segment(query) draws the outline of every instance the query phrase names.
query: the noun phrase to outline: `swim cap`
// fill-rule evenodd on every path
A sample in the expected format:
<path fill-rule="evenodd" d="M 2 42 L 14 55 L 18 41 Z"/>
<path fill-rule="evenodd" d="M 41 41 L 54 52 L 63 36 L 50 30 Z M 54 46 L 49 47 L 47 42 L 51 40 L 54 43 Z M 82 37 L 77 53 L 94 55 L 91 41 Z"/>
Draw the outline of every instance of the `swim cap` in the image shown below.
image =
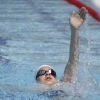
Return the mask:
<path fill-rule="evenodd" d="M 41 66 L 37 69 L 36 73 L 37 75 L 37 73 L 41 68 L 46 67 L 51 67 L 49 68 L 53 69 L 51 66 L 47 65 L 43 65 Z"/>

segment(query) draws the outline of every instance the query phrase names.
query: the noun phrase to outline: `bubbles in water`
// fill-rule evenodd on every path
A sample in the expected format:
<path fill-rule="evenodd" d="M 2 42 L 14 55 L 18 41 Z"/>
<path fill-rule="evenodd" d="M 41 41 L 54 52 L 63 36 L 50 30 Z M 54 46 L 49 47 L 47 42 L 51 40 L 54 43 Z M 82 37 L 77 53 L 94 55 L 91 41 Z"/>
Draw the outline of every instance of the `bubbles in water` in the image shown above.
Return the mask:
<path fill-rule="evenodd" d="M 82 49 L 84 49 L 83 64 L 82 68 L 80 69 L 79 70 L 80 73 L 79 74 L 80 78 L 79 76 L 80 80 L 79 78 L 77 85 L 77 89 L 79 86 L 79 93 L 83 93 L 81 94 L 85 96 L 83 97 L 89 97 L 87 98 L 94 99 L 95 98 L 95 100 L 98 96 L 98 91 L 97 93 L 98 88 L 98 84 L 96 80 L 92 74 L 92 72 L 90 70 L 91 62 L 90 64 L 91 59 L 90 55 L 91 51 L 91 34 L 89 32 L 88 20 L 88 16 L 87 15 L 87 20 L 85 21 L 83 30 L 85 35 L 86 41 L 87 39 L 87 43 L 86 46 Z M 94 95 L 95 93 L 95 96 Z"/>

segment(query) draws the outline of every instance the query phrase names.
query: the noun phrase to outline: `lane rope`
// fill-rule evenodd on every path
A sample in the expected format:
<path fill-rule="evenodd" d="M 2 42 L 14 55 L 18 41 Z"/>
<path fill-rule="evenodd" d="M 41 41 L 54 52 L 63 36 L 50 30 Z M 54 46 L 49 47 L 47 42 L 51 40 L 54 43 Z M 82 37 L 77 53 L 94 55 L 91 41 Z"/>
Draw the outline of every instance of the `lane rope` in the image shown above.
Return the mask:
<path fill-rule="evenodd" d="M 74 5 L 80 9 L 81 7 L 85 7 L 88 11 L 89 14 L 95 19 L 100 22 L 100 15 L 97 11 L 83 3 L 78 0 L 64 0 L 73 5 Z"/>

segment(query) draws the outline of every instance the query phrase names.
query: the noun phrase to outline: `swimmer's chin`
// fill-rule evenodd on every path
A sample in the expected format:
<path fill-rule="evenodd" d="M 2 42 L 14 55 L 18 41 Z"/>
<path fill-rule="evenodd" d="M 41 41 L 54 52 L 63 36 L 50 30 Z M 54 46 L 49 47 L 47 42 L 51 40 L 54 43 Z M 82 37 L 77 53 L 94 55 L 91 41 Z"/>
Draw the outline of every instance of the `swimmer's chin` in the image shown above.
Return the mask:
<path fill-rule="evenodd" d="M 53 82 L 47 81 L 49 82 L 44 83 L 47 85 L 51 87 L 55 87 L 56 86 L 58 82 L 57 81 Z"/>
<path fill-rule="evenodd" d="M 54 83 L 50 82 L 46 82 L 45 85 L 51 86 L 50 87 L 54 85 Z"/>

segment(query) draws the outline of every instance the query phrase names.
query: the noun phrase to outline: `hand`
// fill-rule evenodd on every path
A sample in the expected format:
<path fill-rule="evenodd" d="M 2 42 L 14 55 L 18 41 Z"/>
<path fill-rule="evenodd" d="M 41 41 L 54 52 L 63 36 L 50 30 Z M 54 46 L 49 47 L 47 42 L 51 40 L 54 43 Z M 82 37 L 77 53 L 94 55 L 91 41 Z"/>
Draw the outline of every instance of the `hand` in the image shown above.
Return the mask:
<path fill-rule="evenodd" d="M 70 22 L 71 26 L 72 26 L 76 29 L 77 29 L 81 26 L 85 19 L 87 11 L 86 8 L 82 7 L 79 11 L 80 12 L 76 13 L 75 12 L 74 10 L 70 18 Z"/>

